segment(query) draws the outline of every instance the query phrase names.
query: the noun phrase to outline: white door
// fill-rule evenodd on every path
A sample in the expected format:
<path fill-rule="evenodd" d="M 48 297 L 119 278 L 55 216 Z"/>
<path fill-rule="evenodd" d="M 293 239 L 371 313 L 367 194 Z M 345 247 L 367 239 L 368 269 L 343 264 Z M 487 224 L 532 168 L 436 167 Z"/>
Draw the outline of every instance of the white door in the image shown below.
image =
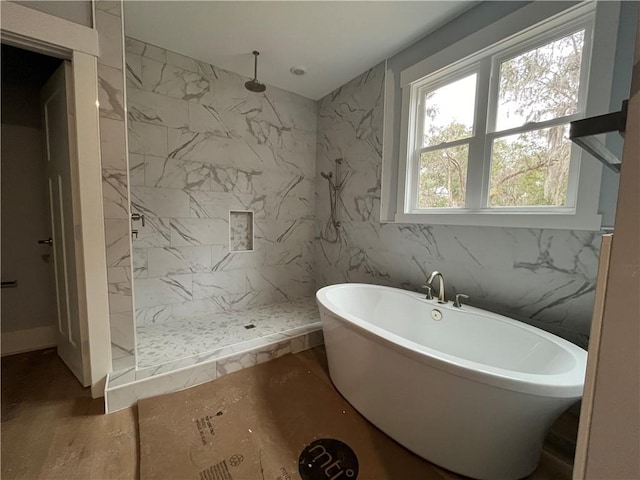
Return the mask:
<path fill-rule="evenodd" d="M 70 141 L 69 130 L 73 131 L 69 124 L 71 119 L 68 113 L 67 92 L 72 92 L 71 64 L 65 60 L 41 90 L 41 99 L 44 121 L 48 175 L 49 202 L 51 218 L 51 238 L 49 243 L 53 249 L 57 310 L 57 348 L 58 354 L 84 387 L 90 385 L 88 368 L 83 363 L 83 349 L 86 345 L 82 338 L 84 330 L 81 326 L 78 304 L 78 294 L 72 196 L 72 174 L 70 164 Z"/>

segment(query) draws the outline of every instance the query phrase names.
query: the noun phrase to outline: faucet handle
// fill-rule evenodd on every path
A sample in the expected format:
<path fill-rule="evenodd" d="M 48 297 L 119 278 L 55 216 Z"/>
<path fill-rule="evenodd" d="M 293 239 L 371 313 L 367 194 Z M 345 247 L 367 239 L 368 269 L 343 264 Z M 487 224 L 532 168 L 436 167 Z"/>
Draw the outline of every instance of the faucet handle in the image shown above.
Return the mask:
<path fill-rule="evenodd" d="M 431 300 L 433 299 L 433 290 L 431 285 L 427 284 L 423 285 L 420 288 L 426 291 L 426 299 Z"/>
<path fill-rule="evenodd" d="M 142 221 L 142 225 L 144 228 L 145 224 L 145 214 L 133 213 L 131 214 L 131 218 L 133 221 L 137 221 L 141 220 Z"/>
<path fill-rule="evenodd" d="M 463 307 L 462 306 L 462 302 L 461 304 L 460 298 L 469 299 L 469 296 L 465 294 L 456 294 L 454 304 L 453 306 L 459 308 Z"/>

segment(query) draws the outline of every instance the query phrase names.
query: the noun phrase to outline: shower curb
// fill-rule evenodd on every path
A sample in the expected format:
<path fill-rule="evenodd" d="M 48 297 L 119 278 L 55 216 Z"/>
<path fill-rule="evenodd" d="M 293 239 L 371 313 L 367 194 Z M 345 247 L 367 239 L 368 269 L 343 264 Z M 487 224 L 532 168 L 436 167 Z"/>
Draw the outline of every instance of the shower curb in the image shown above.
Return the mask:
<path fill-rule="evenodd" d="M 228 374 L 275 359 L 290 353 L 296 353 L 324 344 L 321 323 L 317 322 L 309 325 L 259 339 L 249 341 L 213 351 L 207 360 L 180 367 L 178 361 L 170 364 L 140 369 L 130 368 L 112 372 L 108 375 L 105 390 L 105 413 L 112 413 L 134 405 L 141 399 L 182 390 L 214 380 Z"/>

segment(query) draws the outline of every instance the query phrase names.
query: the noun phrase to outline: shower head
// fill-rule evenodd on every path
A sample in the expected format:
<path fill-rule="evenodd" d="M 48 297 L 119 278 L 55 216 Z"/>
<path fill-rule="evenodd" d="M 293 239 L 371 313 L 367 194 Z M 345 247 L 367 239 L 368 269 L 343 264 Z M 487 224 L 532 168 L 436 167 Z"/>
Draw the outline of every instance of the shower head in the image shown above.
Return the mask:
<path fill-rule="evenodd" d="M 248 90 L 252 92 L 260 93 L 266 91 L 266 86 L 262 83 L 257 80 L 257 59 L 259 52 L 257 51 L 253 51 L 254 59 L 254 78 L 246 82 L 244 86 Z"/>

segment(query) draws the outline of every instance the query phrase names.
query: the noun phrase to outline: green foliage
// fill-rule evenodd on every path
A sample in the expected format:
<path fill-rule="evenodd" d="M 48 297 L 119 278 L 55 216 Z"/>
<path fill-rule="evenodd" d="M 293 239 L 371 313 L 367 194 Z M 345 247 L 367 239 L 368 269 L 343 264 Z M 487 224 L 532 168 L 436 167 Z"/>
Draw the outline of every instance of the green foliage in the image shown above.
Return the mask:
<path fill-rule="evenodd" d="M 565 130 L 565 126 L 544 130 L 540 130 L 497 139 L 493 144 L 489 201 L 490 206 L 553 206 L 565 204 L 570 152 L 570 142 L 562 140 L 562 135 L 558 138 L 557 130 L 562 134 Z M 554 130 L 555 135 L 549 134 L 549 130 Z M 555 140 L 549 141 L 549 137 Z"/>
<path fill-rule="evenodd" d="M 500 72 L 499 101 L 500 107 L 507 109 L 507 105 L 517 105 L 514 110 L 517 115 L 524 117 L 525 122 L 536 122 L 569 115 L 577 110 L 584 32 L 580 31 L 520 55 L 501 64 Z"/>
<path fill-rule="evenodd" d="M 442 207 L 465 207 L 465 196 L 467 169 L 468 145 L 463 145 L 429 152 L 421 154 L 420 171 L 420 191 L 418 201 L 419 208 Z"/>
<path fill-rule="evenodd" d="M 568 137 L 567 124 L 550 128 L 536 130 L 496 139 L 493 144 L 489 191 L 489 206 L 563 206 L 566 201 L 571 146 Z M 537 48 L 504 62 L 501 66 L 500 75 L 499 104 L 501 109 L 523 119 L 520 123 L 541 121 L 573 114 L 577 109 L 584 32 L 581 31 Z M 420 155 L 419 208 L 440 207 L 464 207 L 469 146 L 461 145 L 433 150 Z M 436 145 L 470 137 L 472 132 L 459 122 L 454 121 L 443 127 L 431 127 L 425 134 L 425 144 Z M 435 117 L 439 112 L 431 108 L 425 112 L 428 117 Z"/>
<path fill-rule="evenodd" d="M 419 208 L 442 207 L 465 207 L 465 197 L 467 170 L 468 144 L 458 146 L 431 151 L 422 154 L 420 160 L 420 180 L 418 202 Z M 432 127 L 425 137 L 429 136 L 429 143 L 436 145 L 453 141 L 470 136 L 472 132 L 463 124 L 453 122 L 444 128 L 438 128 Z"/>

